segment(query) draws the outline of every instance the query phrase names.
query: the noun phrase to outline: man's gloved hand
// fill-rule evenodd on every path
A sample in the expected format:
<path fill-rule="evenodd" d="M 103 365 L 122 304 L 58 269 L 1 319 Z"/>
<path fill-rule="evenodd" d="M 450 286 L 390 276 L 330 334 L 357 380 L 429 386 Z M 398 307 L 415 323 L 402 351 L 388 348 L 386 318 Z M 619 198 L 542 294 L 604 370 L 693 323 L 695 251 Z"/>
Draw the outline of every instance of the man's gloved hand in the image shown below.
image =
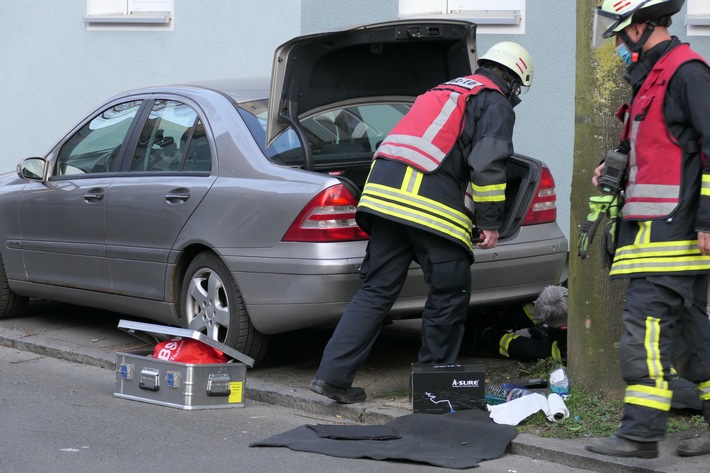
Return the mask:
<path fill-rule="evenodd" d="M 606 195 L 596 195 L 589 198 L 589 206 L 590 212 L 586 220 L 582 226 L 581 231 L 578 237 L 578 256 L 582 259 L 586 259 L 588 256 L 589 247 L 600 224 L 604 217 L 612 206 L 617 207 L 617 196 L 605 194 Z"/>

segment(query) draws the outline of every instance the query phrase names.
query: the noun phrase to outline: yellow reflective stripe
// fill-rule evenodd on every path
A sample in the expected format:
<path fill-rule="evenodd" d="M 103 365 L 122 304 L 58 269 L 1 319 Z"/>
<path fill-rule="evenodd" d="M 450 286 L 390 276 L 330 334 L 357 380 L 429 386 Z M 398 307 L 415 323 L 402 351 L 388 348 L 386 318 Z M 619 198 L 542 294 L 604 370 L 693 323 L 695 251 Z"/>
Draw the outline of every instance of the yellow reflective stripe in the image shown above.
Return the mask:
<path fill-rule="evenodd" d="M 697 240 L 682 240 L 680 241 L 661 242 L 647 243 L 636 243 L 618 248 L 615 254 L 617 259 L 639 257 L 658 257 L 681 256 L 692 256 L 700 254 Z"/>
<path fill-rule="evenodd" d="M 505 200 L 505 196 L 506 182 L 501 184 L 496 184 L 484 186 L 480 186 L 473 184 L 472 188 L 473 190 L 473 198 L 474 202 L 501 202 Z"/>
<path fill-rule="evenodd" d="M 421 184 L 423 179 L 423 173 L 411 167 L 407 167 L 404 178 L 402 183 L 401 190 L 407 193 L 412 194 L 418 194 L 420 189 Z"/>
<path fill-rule="evenodd" d="M 373 196 L 382 198 L 390 202 L 394 201 L 409 205 L 414 209 L 425 211 L 436 216 L 442 216 L 456 225 L 466 229 L 470 232 L 471 226 L 471 219 L 464 213 L 433 200 L 398 189 L 378 184 L 371 183 L 367 183 L 363 191 L 363 197 L 368 194 Z"/>
<path fill-rule="evenodd" d="M 697 388 L 700 393 L 700 397 L 701 401 L 703 401 L 710 400 L 710 380 L 708 381 L 697 384 Z"/>
<path fill-rule="evenodd" d="M 710 196 L 710 175 L 706 174 L 702 174 L 701 196 Z"/>
<path fill-rule="evenodd" d="M 473 183 L 473 188 L 475 192 L 479 193 L 498 192 L 504 192 L 506 188 L 506 183 L 502 183 L 498 184 L 494 184 L 482 186 L 477 185 Z"/>
<path fill-rule="evenodd" d="M 651 222 L 649 221 L 638 221 L 639 230 L 635 238 L 634 245 L 635 246 L 641 245 L 650 244 L 650 240 Z"/>
<path fill-rule="evenodd" d="M 701 256 L 697 240 L 683 240 L 681 241 L 645 243 L 637 243 L 619 248 L 616 253 L 609 275 L 620 275 L 647 272 L 665 272 L 698 271 L 710 269 L 710 256 Z M 640 226 L 636 241 L 643 239 L 649 232 L 650 227 Z"/>
<path fill-rule="evenodd" d="M 650 379 L 654 380 L 657 388 L 663 389 L 667 388 L 667 383 L 664 379 L 663 373 L 663 369 L 660 358 L 660 319 L 654 317 L 646 316 L 645 327 L 644 346 L 646 350 L 646 363 Z"/>
<path fill-rule="evenodd" d="M 551 354 L 554 361 L 562 363 L 561 362 L 563 361 L 562 358 L 561 352 L 559 348 L 558 343 L 557 341 L 554 341 L 552 345 Z"/>
<path fill-rule="evenodd" d="M 643 385 L 628 385 L 625 392 L 624 402 L 630 404 L 646 407 L 663 411 L 669 411 L 671 407 L 672 391 L 668 389 L 657 388 Z"/>
<path fill-rule="evenodd" d="M 523 305 L 523 310 L 526 315 L 529 319 L 529 320 L 534 322 L 534 303 L 530 302 Z"/>
<path fill-rule="evenodd" d="M 641 258 L 634 260 L 629 260 L 615 261 L 612 265 L 610 275 L 619 275 L 652 272 L 668 272 L 699 271 L 710 270 L 710 257 L 699 255 L 695 257 L 667 258 Z"/>
<path fill-rule="evenodd" d="M 509 346 L 511 342 L 515 339 L 519 337 L 519 335 L 511 334 L 506 334 L 501 337 L 499 344 L 499 352 L 502 356 L 509 357 Z"/>
<path fill-rule="evenodd" d="M 359 207 L 369 208 L 375 211 L 424 226 L 450 236 L 460 241 L 471 251 L 473 251 L 473 247 L 470 234 L 463 230 L 449 223 L 442 219 L 438 219 L 432 216 L 420 213 L 410 208 L 394 203 L 387 203 L 380 200 L 376 200 L 372 199 L 368 196 L 363 195 L 359 203 Z"/>
<path fill-rule="evenodd" d="M 398 189 L 390 188 L 376 184 L 368 183 L 360 200 L 358 206 L 371 209 L 378 212 L 418 224 L 432 229 L 462 242 L 469 250 L 473 251 L 471 239 L 471 221 L 466 215 L 429 199 L 411 195 Z"/>

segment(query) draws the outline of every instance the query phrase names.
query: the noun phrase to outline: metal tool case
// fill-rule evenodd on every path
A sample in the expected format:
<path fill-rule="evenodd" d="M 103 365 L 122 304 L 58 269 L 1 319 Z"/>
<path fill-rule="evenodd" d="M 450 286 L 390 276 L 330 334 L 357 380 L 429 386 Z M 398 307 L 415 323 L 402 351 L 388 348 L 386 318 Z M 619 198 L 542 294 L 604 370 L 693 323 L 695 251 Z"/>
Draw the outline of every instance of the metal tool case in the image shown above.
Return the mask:
<path fill-rule="evenodd" d="M 221 351 L 233 360 L 227 363 L 209 364 L 188 364 L 154 358 L 152 349 L 128 353 L 117 352 L 115 397 L 139 401 L 187 410 L 244 407 L 244 396 L 246 381 L 246 368 L 254 365 L 253 359 L 196 331 L 172 327 L 124 320 L 120 320 L 117 327 L 152 345 L 162 341 L 178 337 L 195 339 Z"/>

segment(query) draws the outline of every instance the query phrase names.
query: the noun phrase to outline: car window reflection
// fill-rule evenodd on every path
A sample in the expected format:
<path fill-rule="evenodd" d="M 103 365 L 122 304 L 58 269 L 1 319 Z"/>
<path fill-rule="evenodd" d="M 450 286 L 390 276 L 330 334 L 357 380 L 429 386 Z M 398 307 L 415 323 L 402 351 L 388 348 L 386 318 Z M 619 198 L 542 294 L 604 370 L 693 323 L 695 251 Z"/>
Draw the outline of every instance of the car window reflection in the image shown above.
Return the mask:
<path fill-rule="evenodd" d="M 204 127 L 195 110 L 186 104 L 170 100 L 155 100 L 150 113 L 141 130 L 135 150 L 130 165 L 130 172 L 193 171 L 211 171 L 212 165 L 212 157 L 208 140 Z"/>
<path fill-rule="evenodd" d="M 115 172 L 118 164 L 116 159 L 132 122 L 140 107 L 142 101 L 132 101 L 116 105 L 103 111 L 87 123 L 64 144 L 59 152 L 55 172 L 57 176 Z"/>

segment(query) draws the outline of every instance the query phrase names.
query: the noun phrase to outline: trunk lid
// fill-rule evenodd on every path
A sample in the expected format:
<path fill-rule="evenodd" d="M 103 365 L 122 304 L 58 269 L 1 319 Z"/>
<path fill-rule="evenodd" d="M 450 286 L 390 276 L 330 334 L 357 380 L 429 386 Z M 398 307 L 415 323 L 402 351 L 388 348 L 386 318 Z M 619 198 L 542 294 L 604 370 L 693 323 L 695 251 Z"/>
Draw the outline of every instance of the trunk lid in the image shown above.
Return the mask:
<path fill-rule="evenodd" d="M 268 145 L 290 125 L 298 131 L 300 118 L 320 108 L 346 102 L 373 101 L 379 98 L 396 97 L 413 99 L 435 85 L 456 77 L 471 74 L 476 66 L 476 25 L 467 21 L 453 20 L 420 20 L 416 21 L 398 21 L 362 26 L 342 31 L 315 34 L 298 37 L 283 44 L 276 49 L 273 63 L 266 140 Z"/>

